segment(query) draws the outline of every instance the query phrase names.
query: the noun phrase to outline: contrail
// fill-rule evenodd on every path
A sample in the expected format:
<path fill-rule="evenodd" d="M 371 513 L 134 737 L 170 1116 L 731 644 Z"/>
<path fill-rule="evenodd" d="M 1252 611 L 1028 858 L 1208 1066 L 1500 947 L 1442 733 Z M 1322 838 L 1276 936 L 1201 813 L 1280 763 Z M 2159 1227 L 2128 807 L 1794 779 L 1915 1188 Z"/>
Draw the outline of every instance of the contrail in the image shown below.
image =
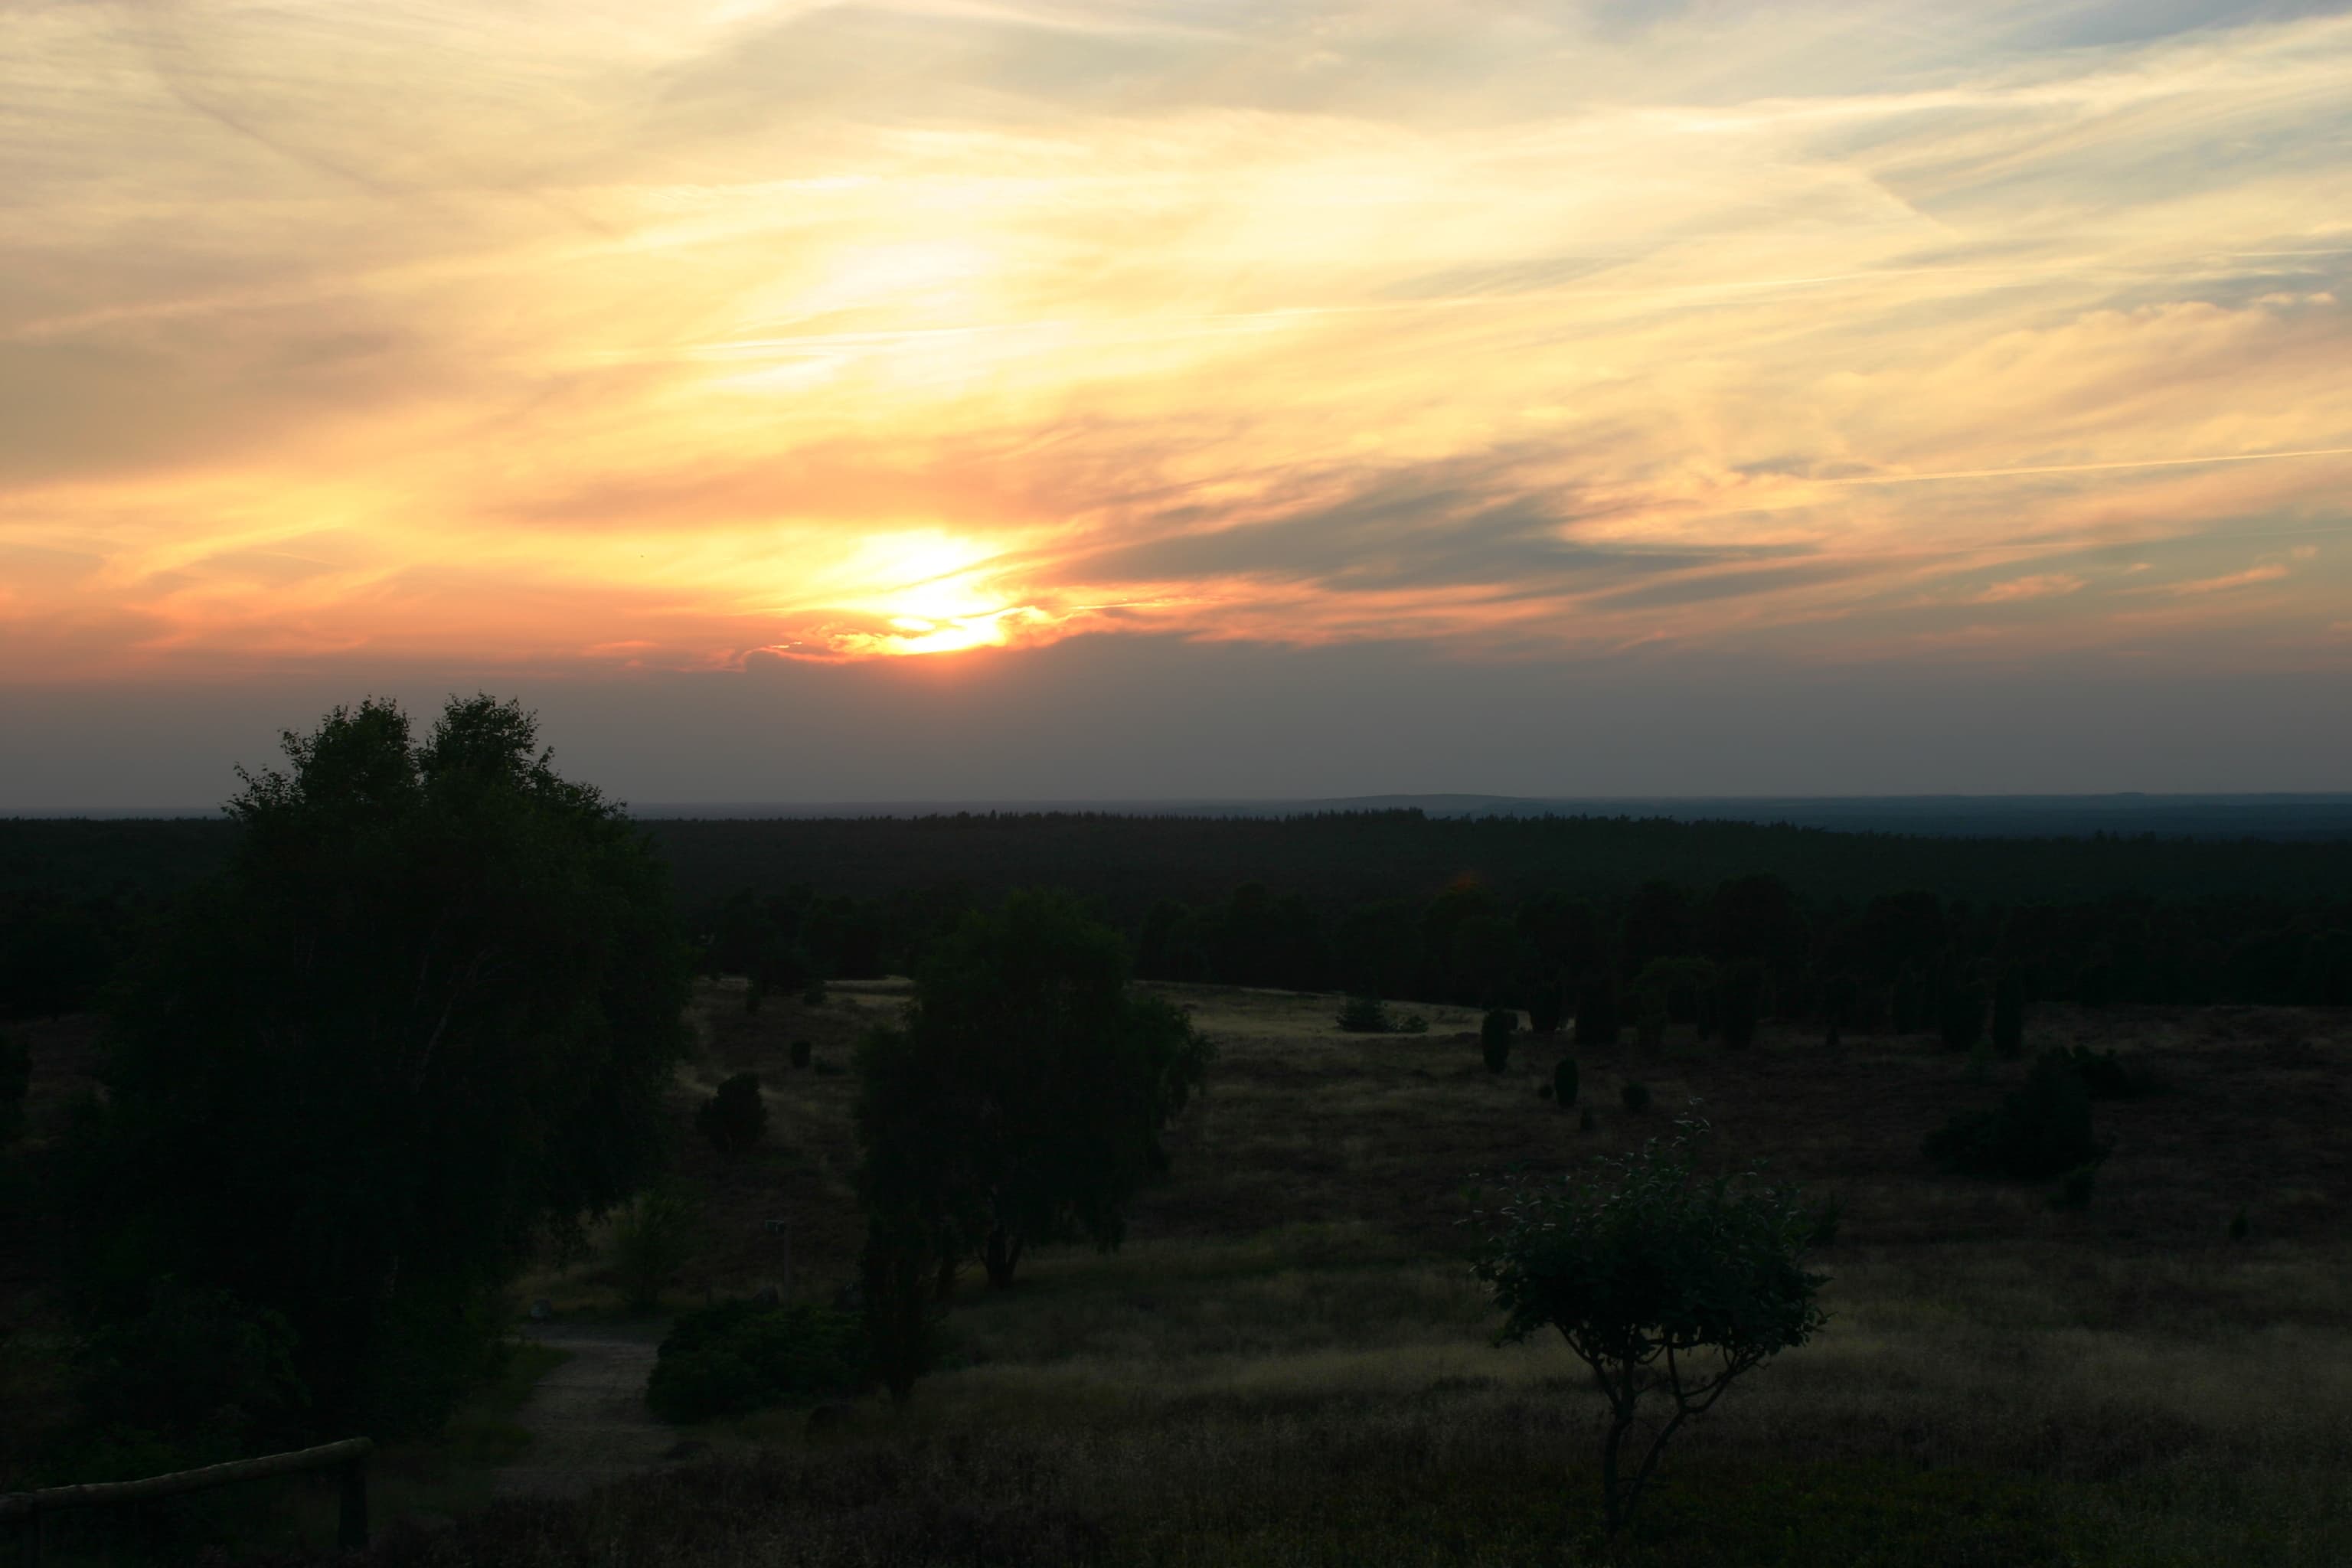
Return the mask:
<path fill-rule="evenodd" d="M 2344 447 L 2069 465 L 2056 465 L 1949 471 L 1934 473 L 1834 479 L 1822 482 L 1838 485 L 1890 485 L 1941 480 L 2120 470 L 2294 458 L 2352 456 L 2352 447 Z"/>

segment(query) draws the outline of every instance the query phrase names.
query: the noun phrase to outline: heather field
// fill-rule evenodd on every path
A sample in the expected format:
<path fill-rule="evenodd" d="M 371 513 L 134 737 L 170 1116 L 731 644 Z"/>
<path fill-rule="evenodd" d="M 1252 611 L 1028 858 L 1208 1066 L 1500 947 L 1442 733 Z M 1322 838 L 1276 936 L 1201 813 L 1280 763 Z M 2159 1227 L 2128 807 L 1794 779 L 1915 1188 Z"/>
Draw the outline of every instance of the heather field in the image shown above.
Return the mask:
<path fill-rule="evenodd" d="M 2346 1076 L 2352 1023 L 2340 1014 L 2252 1009 L 2050 1015 L 2033 1020 L 2033 1043 L 2116 1048 L 2156 1090 L 2098 1107 L 2098 1135 L 2113 1144 L 2086 1208 L 2056 1207 L 2050 1189 L 1946 1176 L 1922 1159 L 1921 1138 L 1952 1110 L 1996 1100 L 2022 1067 L 1973 1068 L 1925 1037 L 1849 1037 L 1840 1048 L 1772 1027 L 1745 1054 L 1674 1033 L 1659 1051 L 1581 1052 L 1580 1118 L 1539 1095 L 1567 1040 L 1522 1034 L 1506 1072 L 1482 1067 L 1469 1011 L 1430 1007 L 1426 1035 L 1360 1037 L 1333 1028 L 1336 997 L 1171 986 L 1221 1050 L 1207 1095 L 1178 1126 L 1172 1173 L 1141 1203 L 1123 1249 L 1040 1253 L 1006 1291 L 965 1279 L 948 1320 L 948 1363 L 900 1413 L 878 1396 L 825 1411 L 779 1410 L 689 1433 L 691 1458 L 580 1500 L 501 1503 L 446 1532 L 393 1534 L 378 1555 L 395 1563 L 2330 1563 L 2352 1558 L 2352 1507 L 2339 1483 L 2352 1439 L 2352 1330 L 2343 1308 Z M 1482 1172 L 1557 1167 L 1653 1136 L 1695 1102 L 1723 1160 L 1759 1155 L 1842 1206 L 1823 1334 L 1761 1372 L 1675 1443 L 1660 1489 L 1629 1537 L 1602 1548 L 1591 1481 L 1601 1407 L 1581 1368 L 1557 1343 L 1494 1349 L 1494 1318 L 1463 1264 L 1467 1190 Z M 673 1306 L 783 1282 L 773 1219 L 790 1220 L 793 1290 L 823 1296 L 854 1272 L 852 1077 L 843 1071 L 860 1029 L 898 1005 L 895 983 L 837 988 L 821 1007 L 772 1000 L 754 1015 L 724 981 L 698 994 L 698 1051 L 676 1094 L 679 1117 L 724 1075 L 761 1072 L 772 1119 L 766 1145 L 731 1163 L 681 1139 L 700 1217 Z M 524 1282 L 571 1319 L 617 1311 L 606 1268 L 593 1259 Z M 1622 1108 L 1626 1081 L 1652 1087 L 1647 1115 Z M 812 1068 L 788 1066 L 793 1038 L 813 1044 Z"/>

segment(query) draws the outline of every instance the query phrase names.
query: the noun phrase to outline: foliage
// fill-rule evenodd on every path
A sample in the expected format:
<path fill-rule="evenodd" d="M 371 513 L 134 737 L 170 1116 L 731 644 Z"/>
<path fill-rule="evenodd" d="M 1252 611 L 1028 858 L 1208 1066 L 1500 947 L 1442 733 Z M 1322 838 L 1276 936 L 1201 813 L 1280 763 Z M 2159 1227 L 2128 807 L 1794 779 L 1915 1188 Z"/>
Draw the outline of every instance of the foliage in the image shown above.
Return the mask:
<path fill-rule="evenodd" d="M 2047 1180 L 2102 1159 L 2105 1151 L 2093 1138 L 2090 1094 L 2082 1075 L 2065 1053 L 2047 1052 L 2035 1062 L 2023 1087 L 2005 1096 L 1998 1107 L 1956 1114 L 1926 1139 L 1925 1152 L 1933 1160 L 1967 1174 L 2020 1180 Z"/>
<path fill-rule="evenodd" d="M 1129 995 L 1124 943 L 1063 894 L 1017 893 L 997 911 L 970 914 L 922 964 L 903 1029 L 877 1037 L 860 1058 L 866 1079 L 859 1108 L 871 1189 L 909 1194 L 914 1220 L 953 1257 L 976 1240 L 992 1285 L 1008 1284 L 1027 1245 L 1082 1237 L 1107 1250 L 1119 1245 L 1131 1196 L 1166 1161 L 1160 1134 L 1202 1082 L 1213 1051 L 1180 1010 L 1160 997 Z"/>
<path fill-rule="evenodd" d="M 745 1072 L 730 1077 L 696 1110 L 695 1126 L 722 1155 L 733 1156 L 755 1145 L 764 1137 L 768 1114 L 756 1073 Z"/>
<path fill-rule="evenodd" d="M 809 1067 L 813 1053 L 813 1043 L 805 1038 L 794 1038 L 789 1046 L 789 1059 L 791 1067 L 796 1069 L 803 1069 Z"/>
<path fill-rule="evenodd" d="M 1507 1067 L 1513 1036 L 1517 1028 L 1517 1015 L 1513 1009 L 1489 1009 L 1482 1017 L 1480 1032 L 1482 1058 L 1488 1072 L 1499 1074 Z"/>
<path fill-rule="evenodd" d="M 1428 1027 L 1426 1018 L 1417 1014 L 1397 1015 L 1380 998 L 1369 996 L 1350 996 L 1336 1018 L 1337 1026 L 1343 1032 L 1381 1034 L 1418 1034 L 1425 1032 Z"/>
<path fill-rule="evenodd" d="M 1820 1221 L 1794 1188 L 1768 1185 L 1758 1167 L 1708 1179 L 1699 1170 L 1705 1123 L 1685 1119 L 1672 1136 L 1621 1158 L 1595 1157 L 1586 1175 L 1509 1184 L 1494 1210 L 1473 1216 L 1484 1230 L 1475 1270 L 1505 1316 L 1497 1342 L 1515 1342 L 1553 1329 L 1591 1370 L 1611 1409 L 1601 1456 L 1603 1509 L 1612 1533 L 1623 1526 L 1673 1436 L 1685 1422 L 1707 1411 L 1733 1382 L 1779 1352 L 1807 1342 L 1825 1321 L 1817 1296 L 1824 1279 L 1801 1266 Z M 1654 1395 L 1668 1403 L 1672 1413 L 1645 1442 L 1633 1437 L 1642 1403 Z"/>
<path fill-rule="evenodd" d="M 82 1299 L 100 1324 L 136 1311 L 142 1281 L 163 1273 L 284 1318 L 320 1425 L 386 1436 L 436 1424 L 496 1333 L 495 1293 L 551 1223 L 608 1208 L 639 1183 L 658 1149 L 659 1100 L 678 1046 L 688 976 L 658 864 L 617 805 L 555 772 L 520 707 L 484 697 L 452 700 L 422 742 L 389 700 L 335 710 L 313 733 L 283 737 L 289 770 L 249 773 L 228 808 L 240 831 L 230 865 L 191 897 L 124 992 L 112 1021 L 109 1105 L 81 1156 Z"/>
<path fill-rule="evenodd" d="M 1556 1100 L 1562 1110 L 1574 1106 L 1579 1095 L 1579 1068 L 1575 1059 L 1564 1058 L 1555 1065 L 1553 1078 L 1553 1087 Z"/>
<path fill-rule="evenodd" d="M 663 1342 L 645 1394 L 648 1406 L 665 1420 L 684 1423 L 740 1415 L 769 1406 L 817 1400 L 855 1391 L 865 1380 L 868 1352 L 864 1323 L 853 1313 L 805 1303 L 774 1304 L 733 1300 L 680 1316 Z"/>
<path fill-rule="evenodd" d="M 1651 1108 L 1653 1101 L 1653 1092 L 1646 1084 L 1639 1081 L 1631 1081 L 1621 1088 L 1621 1100 L 1625 1110 L 1632 1114 L 1645 1114 Z"/>
<path fill-rule="evenodd" d="M 613 1269 L 623 1288 L 630 1311 L 649 1313 L 658 1306 L 661 1292 L 673 1281 L 691 1256 L 697 1215 L 692 1203 L 676 1187 L 664 1184 L 639 1194 L 616 1214 L 613 1229 Z"/>
<path fill-rule="evenodd" d="M 75 1384 L 89 1426 L 65 1444 L 79 1479 L 132 1479 L 141 1473 L 240 1458 L 300 1436 L 308 1398 L 294 1365 L 295 1335 L 282 1316 L 248 1308 L 221 1290 L 187 1286 L 167 1276 L 149 1283 L 137 1305 L 93 1329 L 74 1352 Z"/>

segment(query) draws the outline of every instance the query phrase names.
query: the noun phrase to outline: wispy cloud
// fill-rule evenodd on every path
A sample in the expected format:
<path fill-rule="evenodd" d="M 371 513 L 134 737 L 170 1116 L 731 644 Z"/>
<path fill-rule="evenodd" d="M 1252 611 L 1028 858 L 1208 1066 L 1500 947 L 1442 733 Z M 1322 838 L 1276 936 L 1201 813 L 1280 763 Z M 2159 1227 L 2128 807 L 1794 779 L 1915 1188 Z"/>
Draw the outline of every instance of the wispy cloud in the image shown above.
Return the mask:
<path fill-rule="evenodd" d="M 0 606 L 9 673 L 257 667 L 338 649 L 709 667 L 767 650 L 832 659 L 1021 646 L 1090 629 L 1319 642 L 1402 637 L 1512 658 L 1676 644 L 1814 658 L 1936 658 L 1996 620 L 2011 646 L 2162 651 L 2190 625 L 2326 642 L 2352 556 L 2256 557 L 2250 538 L 2352 527 L 2352 16 L 2294 0 L 1557 6 L 931 0 L 892 6 L 727 0 L 653 10 L 607 2 L 346 7 L 307 2 L 205 16 L 163 5 L 17 7 L 0 91 Z"/>

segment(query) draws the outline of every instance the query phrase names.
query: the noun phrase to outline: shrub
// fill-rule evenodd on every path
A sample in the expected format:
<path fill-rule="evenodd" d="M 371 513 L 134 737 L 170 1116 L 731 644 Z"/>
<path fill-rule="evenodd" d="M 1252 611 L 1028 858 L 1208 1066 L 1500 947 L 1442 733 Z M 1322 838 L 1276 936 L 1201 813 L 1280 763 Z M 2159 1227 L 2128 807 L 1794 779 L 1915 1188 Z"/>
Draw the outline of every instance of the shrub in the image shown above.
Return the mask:
<path fill-rule="evenodd" d="M 1578 1064 L 1571 1058 L 1562 1058 L 1555 1067 L 1553 1077 L 1553 1089 L 1558 1103 L 1564 1110 L 1576 1104 L 1580 1089 Z"/>
<path fill-rule="evenodd" d="M 828 994 L 825 982 L 821 978 L 813 978 L 805 985 L 800 996 L 803 1005 L 809 1008 L 820 1008 L 825 1005 Z"/>
<path fill-rule="evenodd" d="M 2050 1052 L 2037 1060 L 2024 1085 L 1994 1108 L 1956 1114 L 1926 1139 L 1925 1152 L 1941 1164 L 1968 1174 L 2019 1180 L 2047 1180 L 2095 1162 L 2105 1155 L 2092 1135 L 2090 1095 L 2080 1074 L 2063 1052 Z"/>
<path fill-rule="evenodd" d="M 739 1415 L 772 1405 L 817 1401 L 855 1391 L 864 1381 L 867 1353 L 864 1327 L 856 1314 L 810 1304 L 768 1305 L 736 1300 L 680 1316 L 662 1345 L 646 1392 L 646 1405 L 664 1419 L 681 1423 Z"/>
<path fill-rule="evenodd" d="M 1368 995 L 1349 998 L 1337 1018 L 1337 1026 L 1344 1032 L 1382 1034 L 1419 1034 L 1426 1032 L 1428 1026 L 1425 1017 L 1416 1014 L 1394 1015 L 1384 1001 Z"/>
<path fill-rule="evenodd" d="M 1486 1012 L 1482 1020 L 1480 1033 L 1482 1058 L 1488 1072 L 1498 1074 L 1507 1068 L 1512 1038 L 1518 1024 L 1516 1010 L 1493 1009 Z"/>
<path fill-rule="evenodd" d="M 797 1038 L 791 1042 L 789 1052 L 790 1066 L 796 1069 L 804 1069 L 809 1067 L 813 1053 L 812 1042 L 804 1038 Z"/>
<path fill-rule="evenodd" d="M 2234 1214 L 2228 1228 L 2228 1237 L 2232 1242 L 2242 1242 L 2248 1239 L 2251 1233 L 2251 1224 L 2247 1209 L 2242 1205 Z"/>
<path fill-rule="evenodd" d="M 1591 1370 L 1611 1408 L 1601 1455 L 1602 1500 L 1610 1532 L 1622 1529 L 1677 1428 L 1709 1409 L 1730 1384 L 1783 1350 L 1804 1344 L 1825 1321 L 1816 1298 L 1825 1277 L 1805 1271 L 1801 1260 L 1822 1222 L 1794 1189 L 1765 1185 L 1757 1168 L 1709 1180 L 1697 1168 L 1704 1123 L 1685 1121 L 1675 1137 L 1619 1159 L 1595 1158 L 1587 1175 L 1514 1184 L 1494 1211 L 1472 1216 L 1486 1229 L 1475 1269 L 1507 1316 L 1496 1340 L 1512 1342 L 1554 1329 Z M 1633 1437 L 1644 1399 L 1668 1401 L 1668 1412 L 1643 1439 Z"/>
<path fill-rule="evenodd" d="M 731 1157 L 758 1143 L 765 1134 L 768 1114 L 756 1074 L 746 1072 L 726 1079 L 696 1111 L 696 1127 L 724 1155 Z"/>
<path fill-rule="evenodd" d="M 689 1256 L 695 1215 L 689 1202 L 671 1188 L 656 1188 L 640 1194 L 617 1215 L 613 1233 L 614 1269 L 633 1311 L 651 1311 L 658 1303 L 660 1292 L 673 1281 Z"/>
<path fill-rule="evenodd" d="M 1621 1089 L 1621 1100 L 1626 1111 L 1636 1115 L 1647 1113 L 1654 1100 L 1652 1091 L 1646 1084 L 1635 1081 L 1627 1083 Z"/>

